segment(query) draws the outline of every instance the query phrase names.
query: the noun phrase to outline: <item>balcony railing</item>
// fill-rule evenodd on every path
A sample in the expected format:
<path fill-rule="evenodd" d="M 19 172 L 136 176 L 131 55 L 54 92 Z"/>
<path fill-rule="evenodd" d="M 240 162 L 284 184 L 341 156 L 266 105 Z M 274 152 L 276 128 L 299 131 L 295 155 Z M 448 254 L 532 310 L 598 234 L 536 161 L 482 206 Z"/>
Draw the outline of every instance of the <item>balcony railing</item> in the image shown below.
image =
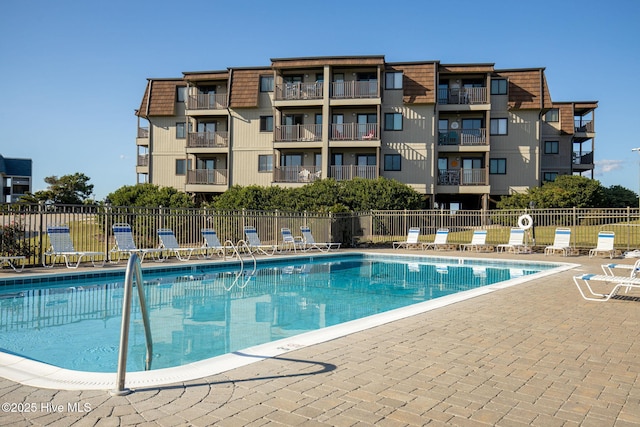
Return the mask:
<path fill-rule="evenodd" d="M 188 171 L 187 176 L 187 184 L 209 184 L 226 185 L 228 182 L 228 169 L 197 169 Z"/>
<path fill-rule="evenodd" d="M 330 166 L 330 177 L 331 177 L 338 181 L 351 180 L 357 177 L 367 179 L 378 179 L 378 166 L 372 165 L 365 166 L 351 165 L 347 165 L 345 166 Z"/>
<path fill-rule="evenodd" d="M 584 121 L 577 119 L 575 121 L 574 119 L 574 124 L 575 132 L 586 132 L 593 133 L 594 131 L 594 125 L 593 121 Z"/>
<path fill-rule="evenodd" d="M 338 141 L 341 140 L 379 140 L 378 131 L 378 123 L 372 123 L 362 124 L 354 123 L 349 123 L 345 124 L 331 124 L 330 135 L 330 139 Z"/>
<path fill-rule="evenodd" d="M 375 98 L 381 96 L 379 95 L 378 80 L 368 80 L 366 81 L 349 81 L 335 82 L 331 83 L 331 97 L 338 99 L 361 98 Z"/>
<path fill-rule="evenodd" d="M 274 182 L 291 182 L 298 183 L 296 182 L 306 183 L 314 181 L 321 178 L 321 171 L 320 167 L 312 166 L 281 166 L 274 168 Z"/>
<path fill-rule="evenodd" d="M 138 155 L 137 158 L 137 166 L 145 167 L 149 165 L 149 155 L 147 154 L 143 154 L 145 155 Z"/>
<path fill-rule="evenodd" d="M 483 129 L 468 129 L 444 131 L 439 131 L 438 144 L 441 145 L 487 145 L 486 129 L 482 128 Z"/>
<path fill-rule="evenodd" d="M 137 138 L 148 138 L 149 136 L 149 128 L 147 127 L 138 127 L 137 136 Z"/>
<path fill-rule="evenodd" d="M 306 125 L 281 125 L 275 127 L 275 135 L 274 137 L 276 142 L 299 142 L 320 141 L 322 138 L 322 125 L 316 124 L 308 124 Z"/>
<path fill-rule="evenodd" d="M 589 165 L 593 164 L 594 156 L 593 157 L 593 152 L 583 153 L 581 154 L 577 152 L 573 152 L 573 164 L 580 165 Z"/>
<path fill-rule="evenodd" d="M 479 104 L 484 104 L 488 103 L 487 98 L 487 92 L 486 87 L 471 87 L 467 88 L 442 88 L 438 89 L 438 104 L 464 104 L 468 105 Z"/>
<path fill-rule="evenodd" d="M 228 147 L 228 132 L 221 132 L 217 131 L 215 132 L 191 132 L 188 134 L 187 145 L 188 148 L 221 148 Z"/>
<path fill-rule="evenodd" d="M 206 94 L 190 95 L 187 100 L 187 109 L 194 110 L 207 110 L 226 109 L 228 106 L 228 94 L 212 94 Z"/>
<path fill-rule="evenodd" d="M 469 168 L 465 169 L 455 169 L 439 170 L 438 179 L 438 185 L 457 185 L 461 186 L 466 185 L 487 185 L 486 170 L 485 168 Z"/>
<path fill-rule="evenodd" d="M 315 82 L 313 83 L 287 83 L 276 85 L 275 96 L 275 100 L 295 100 L 318 99 L 322 99 L 323 95 L 323 82 Z"/>

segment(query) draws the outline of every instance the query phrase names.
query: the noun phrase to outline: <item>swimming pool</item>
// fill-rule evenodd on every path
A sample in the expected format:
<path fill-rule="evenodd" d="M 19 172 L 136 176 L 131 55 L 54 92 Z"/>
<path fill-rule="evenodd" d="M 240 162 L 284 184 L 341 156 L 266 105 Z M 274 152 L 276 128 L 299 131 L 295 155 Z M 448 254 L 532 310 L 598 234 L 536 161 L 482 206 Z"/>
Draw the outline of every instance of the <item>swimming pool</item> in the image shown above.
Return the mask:
<path fill-rule="evenodd" d="M 534 275 L 549 273 L 560 268 L 560 264 L 493 261 L 489 260 L 403 255 L 383 255 L 363 253 L 337 254 L 261 259 L 255 271 L 248 264 L 240 275 L 238 262 L 166 267 L 144 267 L 145 291 L 153 338 L 153 371 L 196 364 L 209 359 L 273 343 L 280 352 L 301 346 L 313 331 L 324 331 L 325 338 L 347 325 L 364 328 L 409 315 L 416 311 L 407 309 L 456 295 L 485 293 Z M 123 271 L 96 274 L 66 274 L 63 281 L 59 276 L 5 280 L 0 292 L 0 348 L 5 352 L 4 356 L 36 361 L 65 370 L 112 373 L 116 371 L 123 293 Z M 139 308 L 135 297 L 129 345 L 128 371 L 143 371 L 146 346 Z"/>

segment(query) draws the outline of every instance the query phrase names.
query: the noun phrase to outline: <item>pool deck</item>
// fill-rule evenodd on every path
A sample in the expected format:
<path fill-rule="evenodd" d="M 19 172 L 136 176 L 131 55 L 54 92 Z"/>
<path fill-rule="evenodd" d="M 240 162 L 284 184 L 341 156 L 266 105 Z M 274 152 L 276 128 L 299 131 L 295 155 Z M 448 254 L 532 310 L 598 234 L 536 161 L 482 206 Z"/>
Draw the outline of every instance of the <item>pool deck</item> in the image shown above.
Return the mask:
<path fill-rule="evenodd" d="M 425 425 L 486 426 L 640 426 L 640 291 L 633 291 L 621 298 L 603 302 L 584 301 L 570 277 L 583 273 L 601 273 L 600 265 L 613 261 L 603 257 L 494 254 L 473 254 L 469 256 L 538 261 L 554 261 L 578 264 L 575 268 L 359 332 L 197 380 L 165 386 L 140 387 L 127 396 L 111 396 L 107 390 L 65 391 L 31 387 L 0 378 L 0 425 L 97 426 L 141 425 L 154 426 L 259 426 L 266 425 L 305 426 L 420 426 Z M 367 250 L 367 252 L 424 253 L 416 250 L 388 250 Z M 460 251 L 438 251 L 439 256 L 462 256 Z M 632 264 L 634 260 L 614 259 L 615 263 Z M 65 267 L 56 267 L 54 272 L 68 273 Z M 51 275 L 52 270 L 34 269 Z M 1 277 L 13 275 L 5 269 Z"/>

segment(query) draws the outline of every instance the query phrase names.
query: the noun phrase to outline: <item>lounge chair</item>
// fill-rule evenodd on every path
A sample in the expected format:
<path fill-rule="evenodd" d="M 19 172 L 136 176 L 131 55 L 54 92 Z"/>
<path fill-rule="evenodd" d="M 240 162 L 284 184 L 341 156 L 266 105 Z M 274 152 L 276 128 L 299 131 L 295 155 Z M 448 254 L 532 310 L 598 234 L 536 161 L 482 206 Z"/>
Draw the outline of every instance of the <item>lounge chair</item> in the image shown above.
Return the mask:
<path fill-rule="evenodd" d="M 474 230 L 471 242 L 467 244 L 461 244 L 459 248 L 463 251 L 468 250 L 474 250 L 477 252 L 484 250 L 487 251 L 492 249 L 491 245 L 486 244 L 487 230 Z"/>
<path fill-rule="evenodd" d="M 571 229 L 565 228 L 557 228 L 555 231 L 554 241 L 552 245 L 545 247 L 544 254 L 546 255 L 553 254 L 557 252 L 561 252 L 565 256 L 572 252 L 571 243 L 570 244 L 571 236 Z"/>
<path fill-rule="evenodd" d="M 309 227 L 307 226 L 300 226 L 300 229 L 303 236 L 304 247 L 306 251 L 307 250 L 317 249 L 320 251 L 327 251 L 327 252 L 333 249 L 338 250 L 342 244 L 338 242 L 316 242 L 316 241 Z"/>
<path fill-rule="evenodd" d="M 616 252 L 614 247 L 615 233 L 610 231 L 600 231 L 598 234 L 597 246 L 589 251 L 589 256 L 590 258 L 599 254 L 608 255 L 611 260 Z"/>
<path fill-rule="evenodd" d="M 204 241 L 201 251 L 197 256 L 207 259 L 212 258 L 214 254 L 219 256 L 223 256 L 226 252 L 226 248 L 221 244 L 219 239 L 215 230 L 211 229 L 201 229 L 201 233 L 203 237 Z"/>
<path fill-rule="evenodd" d="M 123 255 L 127 255 L 127 257 L 134 253 L 138 255 L 140 259 L 142 263 L 146 255 L 150 254 L 156 262 L 161 262 L 165 260 L 163 253 L 165 251 L 160 248 L 138 248 L 135 244 L 133 237 L 131 226 L 126 223 L 115 223 L 112 227 L 116 243 L 109 253 L 110 262 L 114 263 L 118 263 Z"/>
<path fill-rule="evenodd" d="M 0 268 L 6 265 L 12 268 L 16 272 L 22 272 L 24 268 L 26 256 L 0 256 Z M 16 264 L 17 261 L 22 261 L 19 269 Z"/>
<path fill-rule="evenodd" d="M 404 247 L 408 249 L 411 247 L 418 247 L 419 243 L 418 241 L 420 233 L 420 227 L 411 227 L 408 231 L 406 241 L 401 241 L 393 242 L 393 248 L 398 249 Z"/>
<path fill-rule="evenodd" d="M 256 228 L 251 226 L 244 226 L 244 232 L 247 239 L 247 245 L 252 253 L 257 253 L 269 256 L 273 255 L 278 249 L 278 245 L 270 245 L 262 244 L 258 235 Z"/>
<path fill-rule="evenodd" d="M 158 229 L 157 233 L 160 240 L 160 248 L 165 250 L 169 255 L 173 254 L 179 261 L 188 261 L 195 251 L 197 253 L 203 249 L 200 247 L 181 247 L 176 238 L 174 232 L 170 229 Z"/>
<path fill-rule="evenodd" d="M 47 231 L 50 247 L 43 253 L 42 262 L 43 266 L 51 269 L 59 258 L 63 258 L 67 268 L 77 269 L 85 256 L 91 261 L 94 267 L 99 266 L 104 266 L 106 257 L 104 252 L 90 251 L 77 251 L 74 247 L 70 234 L 69 226 L 48 226 Z M 51 257 L 51 263 L 47 265 L 47 257 Z M 72 258 L 77 259 L 73 264 Z M 102 258 L 99 260 L 96 258 Z"/>
<path fill-rule="evenodd" d="M 447 242 L 449 231 L 449 229 L 445 228 L 441 228 L 436 231 L 436 234 L 433 242 L 427 243 L 428 242 L 422 243 L 422 250 L 432 249 L 436 250 L 443 249 L 448 249 L 449 246 Z"/>
<path fill-rule="evenodd" d="M 605 275 L 612 276 L 618 276 L 627 275 L 632 278 L 640 277 L 640 259 L 633 264 L 617 264 L 619 263 L 603 264 L 601 267 Z M 615 270 L 619 271 L 622 270 L 625 272 L 622 274 L 616 274 Z"/>
<path fill-rule="evenodd" d="M 636 277 L 587 274 L 581 274 L 583 275 L 574 276 L 573 279 L 581 295 L 585 300 L 594 301 L 608 301 L 611 297 L 615 296 L 620 288 L 626 288 L 626 291 L 633 288 L 640 288 L 640 278 Z M 609 286 L 611 290 L 607 293 L 599 293 L 594 291 L 592 285 L 593 282 L 599 282 L 603 286 Z M 583 288 L 586 288 L 587 294 Z"/>
<path fill-rule="evenodd" d="M 291 230 L 288 228 L 281 228 L 281 234 L 283 239 L 283 243 L 280 250 L 293 250 L 295 254 L 298 249 L 304 251 L 305 249 L 303 238 L 299 236 L 293 236 Z"/>
<path fill-rule="evenodd" d="M 508 243 L 504 244 L 500 244 L 496 246 L 496 252 L 505 252 L 522 253 L 527 252 L 527 248 L 524 243 L 524 238 L 525 230 L 518 228 L 513 227 L 510 231 L 510 235 Z"/>

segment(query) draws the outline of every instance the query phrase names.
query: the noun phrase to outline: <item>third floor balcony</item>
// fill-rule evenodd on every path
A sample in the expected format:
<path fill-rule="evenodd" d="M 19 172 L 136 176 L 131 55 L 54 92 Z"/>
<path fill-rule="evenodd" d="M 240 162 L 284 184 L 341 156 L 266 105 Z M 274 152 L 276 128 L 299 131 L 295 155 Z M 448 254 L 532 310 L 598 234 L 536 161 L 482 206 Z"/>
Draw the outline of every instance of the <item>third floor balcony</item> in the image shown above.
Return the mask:
<path fill-rule="evenodd" d="M 489 102 L 487 95 L 487 87 L 467 87 L 453 88 L 438 88 L 438 104 L 443 105 L 449 105 L 453 104 L 458 105 L 469 105 L 488 104 Z"/>
<path fill-rule="evenodd" d="M 194 110 L 198 111 L 207 110 L 225 110 L 228 106 L 228 94 L 223 94 L 208 93 L 206 94 L 188 95 L 186 106 L 187 110 Z"/>
<path fill-rule="evenodd" d="M 217 131 L 213 132 L 190 132 L 188 135 L 187 144 L 187 148 L 195 149 L 202 148 L 225 148 L 229 146 L 228 136 L 228 132 L 224 131 Z"/>

